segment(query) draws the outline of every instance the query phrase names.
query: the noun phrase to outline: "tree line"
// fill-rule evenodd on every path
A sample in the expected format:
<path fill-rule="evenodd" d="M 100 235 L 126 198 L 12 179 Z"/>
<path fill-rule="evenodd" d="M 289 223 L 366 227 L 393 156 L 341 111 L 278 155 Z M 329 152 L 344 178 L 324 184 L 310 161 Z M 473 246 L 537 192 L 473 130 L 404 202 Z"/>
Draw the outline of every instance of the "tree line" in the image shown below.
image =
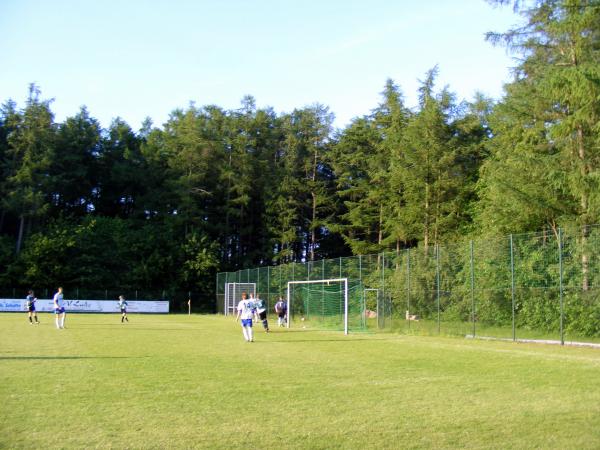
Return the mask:
<path fill-rule="evenodd" d="M 277 115 L 271 107 L 258 108 L 252 96 L 244 97 L 238 109 L 193 105 L 173 111 L 164 125 L 157 127 L 148 119 L 138 131 L 117 117 L 105 130 L 85 107 L 60 123 L 55 120 L 51 100 L 43 99 L 39 86 L 31 85 L 23 108 L 8 99 L 0 109 L 0 278 L 2 286 L 83 286 L 157 289 L 202 292 L 207 302 L 214 298 L 214 274 L 220 271 L 431 245 L 487 233 L 513 233 L 575 224 L 582 227 L 581 241 L 585 243 L 587 225 L 600 222 L 600 3 L 596 0 L 541 0 L 533 3 L 515 2 L 524 18 L 522 27 L 486 36 L 492 44 L 505 45 L 521 58 L 501 100 L 495 101 L 478 94 L 472 101 L 459 101 L 450 88 L 436 86 L 437 66 L 428 71 L 420 82 L 417 107 L 406 106 L 401 87 L 389 78 L 382 88 L 380 104 L 342 129 L 333 128 L 334 116 L 326 105 L 315 104 Z M 588 271 L 590 254 L 581 255 L 581 266 Z"/>

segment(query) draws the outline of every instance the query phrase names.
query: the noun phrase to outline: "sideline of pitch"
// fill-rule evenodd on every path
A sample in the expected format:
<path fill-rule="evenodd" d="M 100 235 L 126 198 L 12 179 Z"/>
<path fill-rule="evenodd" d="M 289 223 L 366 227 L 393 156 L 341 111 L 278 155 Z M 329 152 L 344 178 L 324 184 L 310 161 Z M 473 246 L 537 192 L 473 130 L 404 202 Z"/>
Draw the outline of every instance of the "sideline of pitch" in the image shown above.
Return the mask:
<path fill-rule="evenodd" d="M 595 348 L 600 349 L 600 343 L 595 343 L 572 341 L 565 341 L 562 344 L 560 340 L 532 339 L 521 339 L 503 338 L 484 336 L 474 336 L 469 334 L 464 337 L 470 339 L 475 339 L 497 341 L 513 342 L 526 343 L 547 344 L 552 345 L 561 345 L 577 347 L 582 347 Z"/>

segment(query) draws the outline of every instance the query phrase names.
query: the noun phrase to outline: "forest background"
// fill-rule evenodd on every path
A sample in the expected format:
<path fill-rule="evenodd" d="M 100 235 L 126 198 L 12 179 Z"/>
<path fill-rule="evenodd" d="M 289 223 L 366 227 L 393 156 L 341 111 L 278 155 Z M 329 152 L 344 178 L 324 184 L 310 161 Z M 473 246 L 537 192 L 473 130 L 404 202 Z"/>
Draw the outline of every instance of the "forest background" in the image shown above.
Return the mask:
<path fill-rule="evenodd" d="M 457 99 L 449 86 L 437 87 L 435 66 L 420 80 L 418 108 L 406 108 L 401 87 L 390 79 L 382 81 L 381 103 L 343 129 L 333 129 L 333 115 L 325 105 L 315 104 L 277 115 L 272 108 L 258 108 L 251 95 L 242 99 L 239 109 L 226 110 L 216 105 L 190 106 L 173 111 L 161 128 L 148 121 L 137 131 L 117 117 L 105 130 L 86 108 L 57 124 L 50 100 L 43 98 L 39 85 L 30 84 L 28 99 L 22 108 L 9 99 L 0 107 L 0 285 L 10 290 L 66 288 L 157 292 L 156 296 L 177 297 L 176 311 L 185 300 L 174 293 L 193 293 L 197 310 L 214 311 L 215 272 L 433 245 L 476 237 L 546 229 L 555 234 L 560 226 L 578 226 L 585 241 L 587 227 L 600 222 L 600 3 L 596 0 L 543 0 L 530 4 L 511 2 L 525 18 L 522 27 L 486 36 L 491 44 L 504 45 L 520 59 L 500 101 L 478 95 L 470 101 Z M 581 263 L 585 269 L 589 255 L 583 254 Z"/>

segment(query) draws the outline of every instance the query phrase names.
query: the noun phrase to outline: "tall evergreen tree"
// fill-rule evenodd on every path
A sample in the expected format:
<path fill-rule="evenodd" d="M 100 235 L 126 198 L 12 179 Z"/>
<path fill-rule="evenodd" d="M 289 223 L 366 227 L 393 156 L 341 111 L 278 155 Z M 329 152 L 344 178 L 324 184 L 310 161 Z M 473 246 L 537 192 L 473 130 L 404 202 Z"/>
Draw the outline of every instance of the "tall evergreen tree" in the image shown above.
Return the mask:
<path fill-rule="evenodd" d="M 419 111 L 410 118 L 402 142 L 393 158 L 393 188 L 402 195 L 402 212 L 398 218 L 404 228 L 407 239 L 421 241 L 426 249 L 431 244 L 438 242 L 441 236 L 456 226 L 454 218 L 462 205 L 458 203 L 457 191 L 464 180 L 461 174 L 457 172 L 457 148 L 452 145 L 452 132 L 450 112 L 453 106 L 452 97 L 445 89 L 437 96 L 434 92 L 434 84 L 437 73 L 437 67 L 429 71 L 419 90 Z"/>
<path fill-rule="evenodd" d="M 38 87 L 32 84 L 29 89 L 29 93 L 25 108 L 19 115 L 20 120 L 13 116 L 14 131 L 8 136 L 7 155 L 9 159 L 6 204 L 19 219 L 19 226 L 16 244 L 16 253 L 20 252 L 26 227 L 30 229 L 33 220 L 44 215 L 48 207 L 46 195 L 48 191 L 48 170 L 54 157 L 55 143 L 55 131 L 54 116 L 50 109 L 50 100 L 40 100 L 41 92 Z"/>
<path fill-rule="evenodd" d="M 514 81 L 508 85 L 505 101 L 496 108 L 492 121 L 495 137 L 490 143 L 491 158 L 484 168 L 481 186 L 482 204 L 481 221 L 497 225 L 501 230 L 521 228 L 534 229 L 546 224 L 556 230 L 560 223 L 574 222 L 582 226 L 581 245 L 585 248 L 588 225 L 600 220 L 600 204 L 598 176 L 600 163 L 600 3 L 596 0 L 541 0 L 530 5 L 526 2 L 515 2 L 514 6 L 526 17 L 526 23 L 523 27 L 499 34 L 490 32 L 488 39 L 495 43 L 504 44 L 524 58 L 517 68 Z M 587 289 L 587 277 L 589 257 L 584 250 L 582 257 L 583 289 Z M 495 1 L 499 4 L 509 3 L 505 1 Z"/>
<path fill-rule="evenodd" d="M 140 150 L 141 141 L 127 123 L 120 118 L 116 118 L 112 122 L 105 136 L 101 142 L 101 150 L 98 156 L 99 178 L 94 194 L 94 207 L 97 214 L 112 217 L 119 217 L 124 218 L 133 217 L 135 213 L 143 213 L 136 208 L 137 197 L 144 191 L 143 159 Z"/>
<path fill-rule="evenodd" d="M 332 149 L 330 159 L 336 178 L 337 192 L 344 204 L 345 212 L 329 224 L 330 229 L 342 235 L 354 254 L 366 254 L 381 250 L 382 216 L 383 203 L 378 196 L 372 183 L 373 175 L 377 176 L 376 163 L 377 153 L 381 148 L 382 138 L 373 121 L 366 117 L 355 119 L 340 135 L 337 142 Z"/>
<path fill-rule="evenodd" d="M 9 198 L 10 186 L 8 180 L 14 170 L 14 166 L 16 155 L 11 156 L 9 153 L 10 145 L 8 141 L 9 136 L 16 130 L 21 120 L 21 116 L 17 110 L 17 106 L 14 101 L 9 100 L 0 107 L 0 233 L 5 232 L 5 225 L 7 221 L 7 216 L 10 212 L 10 205 Z"/>
<path fill-rule="evenodd" d="M 87 110 L 84 106 L 77 115 L 68 118 L 58 126 L 56 138 L 56 150 L 50 171 L 50 202 L 55 215 L 64 214 L 83 217 L 94 208 L 93 199 L 93 193 L 99 180 L 98 165 L 98 160 L 101 150 L 101 130 L 98 121 L 90 116 Z"/>
<path fill-rule="evenodd" d="M 291 260 L 314 260 L 318 252 L 319 243 L 324 234 L 328 216 L 334 209 L 331 196 L 332 176 L 330 168 L 327 164 L 327 154 L 329 150 L 333 116 L 325 106 L 317 104 L 300 110 L 295 110 L 284 118 L 284 139 L 280 164 L 283 169 L 278 195 L 281 208 L 277 236 L 281 246 L 280 258 L 287 258 Z"/>

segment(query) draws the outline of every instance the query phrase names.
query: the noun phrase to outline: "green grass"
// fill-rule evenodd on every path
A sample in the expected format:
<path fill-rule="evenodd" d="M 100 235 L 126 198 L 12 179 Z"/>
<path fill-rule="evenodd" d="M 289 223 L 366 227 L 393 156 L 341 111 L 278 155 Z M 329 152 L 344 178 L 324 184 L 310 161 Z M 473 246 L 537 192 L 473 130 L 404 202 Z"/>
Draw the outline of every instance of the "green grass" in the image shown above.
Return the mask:
<path fill-rule="evenodd" d="M 386 326 L 396 333 L 405 334 L 435 336 L 458 336 L 463 337 L 467 335 L 473 335 L 473 326 L 472 322 L 449 321 L 440 321 L 438 333 L 438 324 L 436 320 L 426 319 L 422 319 L 418 321 L 406 321 L 404 318 L 394 317 L 390 320 L 386 319 Z M 475 335 L 479 337 L 486 337 L 504 339 L 513 339 L 513 331 L 511 326 L 495 326 L 477 322 L 475 325 Z M 517 327 L 515 331 L 517 339 L 551 340 L 560 341 L 560 330 L 548 331 L 539 330 Z M 587 336 L 578 335 L 565 329 L 564 336 L 565 342 L 600 343 L 600 338 Z M 377 319 L 368 319 L 367 324 L 368 329 L 373 330 L 377 330 Z"/>
<path fill-rule="evenodd" d="M 118 315 L 67 315 L 67 330 L 55 330 L 50 314 L 41 315 L 41 326 L 28 326 L 24 314 L 0 314 L 0 448 L 309 448 L 313 449 L 416 448 L 567 448 L 580 449 L 600 447 L 600 350 L 473 340 L 445 337 L 361 333 L 345 337 L 342 333 L 276 329 L 268 335 L 257 329 L 256 343 L 245 343 L 239 326 L 232 319 L 219 316 L 130 316 L 131 323 L 120 325 Z"/>

